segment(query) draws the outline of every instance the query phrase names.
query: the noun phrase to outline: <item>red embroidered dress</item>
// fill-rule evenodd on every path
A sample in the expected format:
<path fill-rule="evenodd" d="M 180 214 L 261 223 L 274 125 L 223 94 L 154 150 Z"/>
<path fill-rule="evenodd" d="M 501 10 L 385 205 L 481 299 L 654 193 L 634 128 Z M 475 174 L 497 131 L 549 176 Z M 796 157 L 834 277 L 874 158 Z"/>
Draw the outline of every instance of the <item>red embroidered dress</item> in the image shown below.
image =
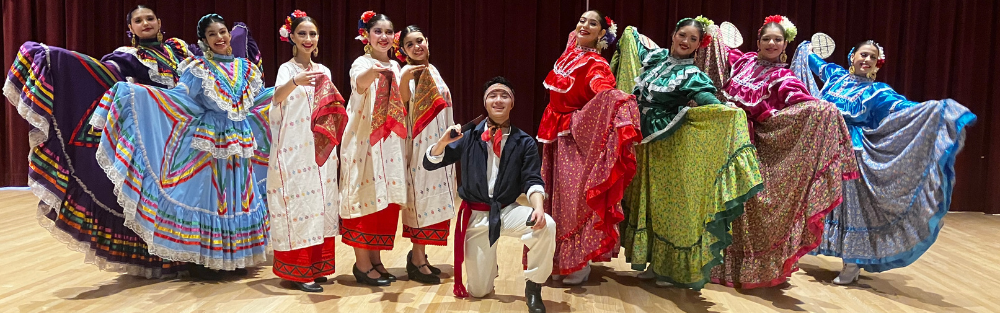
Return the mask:
<path fill-rule="evenodd" d="M 624 219 L 620 202 L 624 194 L 624 189 L 635 175 L 636 161 L 633 146 L 641 140 L 638 109 L 634 96 L 614 89 L 616 81 L 606 60 L 593 49 L 576 46 L 573 31 L 565 50 L 543 83 L 550 92 L 550 101 L 543 115 L 537 139 L 544 144 L 542 174 L 550 198 L 546 199 L 546 210 L 556 220 L 557 232 L 554 274 L 565 275 L 581 269 L 590 261 L 599 262 L 608 261 L 617 255 L 620 247 L 618 223 Z"/>

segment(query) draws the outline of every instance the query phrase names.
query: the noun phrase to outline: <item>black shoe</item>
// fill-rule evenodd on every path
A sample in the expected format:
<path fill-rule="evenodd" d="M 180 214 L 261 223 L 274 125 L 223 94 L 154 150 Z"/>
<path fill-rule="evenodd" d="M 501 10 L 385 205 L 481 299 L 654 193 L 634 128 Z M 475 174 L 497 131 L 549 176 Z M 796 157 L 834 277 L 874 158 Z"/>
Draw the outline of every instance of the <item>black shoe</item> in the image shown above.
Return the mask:
<path fill-rule="evenodd" d="M 198 264 L 191 264 L 189 267 L 189 272 L 192 278 L 201 279 L 199 280 L 217 281 L 222 280 L 223 276 L 221 272 L 214 270 L 208 268 Z"/>
<path fill-rule="evenodd" d="M 328 281 L 328 278 L 324 276 L 323 276 L 315 279 L 314 280 L 315 283 L 324 283 Z"/>
<path fill-rule="evenodd" d="M 541 285 L 532 281 L 528 280 L 525 287 L 525 301 L 528 308 L 528 312 L 537 313 L 542 313 L 546 312 L 546 311 L 541 295 Z"/>
<path fill-rule="evenodd" d="M 425 263 L 433 275 L 439 275 L 441 274 L 441 270 L 431 265 L 430 264 L 426 254 L 425 255 Z"/>
<path fill-rule="evenodd" d="M 372 286 L 388 286 L 391 282 L 386 279 L 382 278 L 371 278 L 367 276 L 367 273 L 370 273 L 371 271 L 375 271 L 374 267 L 366 272 L 362 272 L 355 263 L 353 269 L 353 273 L 358 283 L 366 284 Z"/>
<path fill-rule="evenodd" d="M 231 272 L 235 275 L 240 276 L 245 276 L 249 274 L 248 270 L 245 268 L 238 268 Z"/>
<path fill-rule="evenodd" d="M 381 274 L 381 278 L 385 279 L 391 282 L 393 282 L 397 281 L 397 277 L 393 275 L 387 271 L 382 263 L 373 263 L 373 268 L 382 267 L 385 272 L 379 271 L 377 271 Z"/>
<path fill-rule="evenodd" d="M 324 290 L 323 287 L 315 283 L 309 283 L 293 282 L 294 285 L 299 289 L 305 292 L 321 292 Z"/>
<path fill-rule="evenodd" d="M 426 263 L 419 266 L 416 266 L 412 261 L 412 250 L 407 256 L 407 263 L 406 267 L 408 276 L 410 280 L 417 281 L 422 283 L 436 285 L 441 283 L 440 277 L 433 274 L 425 274 L 420 271 L 420 268 L 429 266 Z"/>

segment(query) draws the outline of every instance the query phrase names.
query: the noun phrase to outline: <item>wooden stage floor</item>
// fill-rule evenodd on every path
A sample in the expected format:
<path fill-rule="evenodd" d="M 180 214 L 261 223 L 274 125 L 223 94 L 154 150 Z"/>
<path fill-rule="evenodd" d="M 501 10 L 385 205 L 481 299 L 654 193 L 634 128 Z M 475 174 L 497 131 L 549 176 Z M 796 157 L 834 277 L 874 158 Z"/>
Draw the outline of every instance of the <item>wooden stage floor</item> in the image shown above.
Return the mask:
<path fill-rule="evenodd" d="M 337 270 L 323 292 L 310 294 L 291 289 L 273 274 L 269 266 L 252 269 L 249 276 L 221 282 L 203 282 L 186 279 L 144 279 L 100 271 L 93 265 L 84 263 L 84 254 L 70 250 L 38 225 L 35 215 L 37 200 L 29 191 L 0 191 L 0 240 L 4 247 L 0 259 L 0 312 L 54 311 L 59 312 L 335 312 L 360 313 L 389 312 L 524 312 L 523 281 L 520 269 L 521 244 L 505 237 L 500 242 L 500 276 L 497 280 L 496 293 L 479 300 L 465 300 L 452 297 L 452 247 L 429 247 L 430 261 L 444 270 L 444 284 L 433 286 L 402 280 L 386 288 L 359 286 L 351 274 L 353 254 L 350 248 L 338 242 Z M 805 256 L 800 263 L 801 268 L 783 287 L 760 290 L 740 290 L 711 284 L 701 291 L 658 287 L 648 282 L 640 282 L 622 259 L 595 265 L 590 280 L 581 286 L 563 287 L 551 283 L 542 290 L 549 312 L 851 312 L 1000 312 L 1000 217 L 971 213 L 951 213 L 945 219 L 945 227 L 936 243 L 921 259 L 911 266 L 878 274 L 863 273 L 858 285 L 845 287 L 830 284 L 842 265 L 836 258 Z M 405 280 L 405 257 L 410 245 L 408 240 L 398 240 L 395 250 L 383 254 L 383 260 L 391 272 Z"/>

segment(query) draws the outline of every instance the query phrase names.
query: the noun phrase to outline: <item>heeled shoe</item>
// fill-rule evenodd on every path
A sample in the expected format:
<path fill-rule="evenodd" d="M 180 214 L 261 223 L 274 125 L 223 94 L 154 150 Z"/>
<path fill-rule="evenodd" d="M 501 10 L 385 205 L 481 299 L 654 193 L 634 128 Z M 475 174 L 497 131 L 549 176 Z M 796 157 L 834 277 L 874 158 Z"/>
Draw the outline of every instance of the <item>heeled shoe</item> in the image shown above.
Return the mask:
<path fill-rule="evenodd" d="M 373 269 L 378 267 L 382 267 L 386 272 L 379 271 L 376 269 L 380 274 L 382 278 L 383 278 L 391 282 L 395 282 L 397 281 L 397 277 L 387 271 L 387 270 L 382 263 L 373 263 Z"/>
<path fill-rule="evenodd" d="M 563 284 L 568 285 L 577 285 L 583 282 L 588 280 L 591 272 L 591 267 L 588 263 L 588 265 L 581 269 L 566 276 L 562 281 Z"/>
<path fill-rule="evenodd" d="M 857 264 L 851 263 L 845 263 L 843 268 L 840 274 L 833 281 L 834 284 L 843 285 L 848 285 L 856 282 L 859 278 L 861 269 Z"/>
<path fill-rule="evenodd" d="M 328 282 L 328 278 L 324 276 L 320 276 L 322 277 L 315 278 L 314 281 L 316 283 L 323 283 Z"/>
<path fill-rule="evenodd" d="M 423 267 L 428 267 L 427 263 L 417 266 L 412 262 L 412 251 L 407 256 L 407 263 L 406 267 L 408 276 L 410 280 L 417 281 L 422 283 L 436 285 L 441 283 L 440 277 L 433 274 L 425 274 L 419 270 Z"/>
<path fill-rule="evenodd" d="M 360 283 L 372 286 L 387 286 L 392 283 L 388 280 L 382 277 L 376 278 L 371 278 L 366 275 L 372 271 L 376 271 L 374 267 L 367 271 L 363 273 L 355 264 L 353 268 L 353 273 L 358 283 Z"/>
<path fill-rule="evenodd" d="M 429 260 L 425 253 L 425 264 L 426 264 L 428 269 L 430 270 L 433 275 L 439 275 L 441 274 L 441 270 L 431 265 L 430 266 Z"/>
<path fill-rule="evenodd" d="M 314 282 L 314 283 L 293 282 L 293 286 L 294 285 L 300 290 L 306 292 L 321 292 L 324 290 L 323 287 Z"/>

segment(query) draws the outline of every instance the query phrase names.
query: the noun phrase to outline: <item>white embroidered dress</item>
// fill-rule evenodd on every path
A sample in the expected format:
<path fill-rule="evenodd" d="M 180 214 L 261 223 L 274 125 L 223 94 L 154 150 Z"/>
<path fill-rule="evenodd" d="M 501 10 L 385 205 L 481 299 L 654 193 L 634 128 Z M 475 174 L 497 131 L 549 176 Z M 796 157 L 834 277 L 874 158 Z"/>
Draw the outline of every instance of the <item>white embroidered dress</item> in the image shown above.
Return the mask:
<path fill-rule="evenodd" d="M 376 78 L 362 93 L 358 93 L 357 78 L 379 61 L 366 54 L 354 60 L 350 71 L 351 95 L 346 106 L 348 121 L 341 144 L 341 158 L 344 162 L 344 168 L 341 172 L 341 218 L 349 219 L 358 218 L 384 209 L 393 203 L 403 206 L 407 204 L 405 145 L 406 139 L 392 133 L 378 142 L 372 144 L 369 139 L 372 132 L 372 115 L 376 94 L 376 88 L 380 78 Z M 381 64 L 392 69 L 394 79 L 398 82 L 400 70 L 398 63 L 393 61 Z"/>
<path fill-rule="evenodd" d="M 402 218 L 404 225 L 413 228 L 422 228 L 452 219 L 457 214 L 454 201 L 457 195 L 456 175 L 453 165 L 434 171 L 428 171 L 423 168 L 424 151 L 428 150 L 430 146 L 434 145 L 450 126 L 454 124 L 452 100 L 449 88 L 441 77 L 437 69 L 432 65 L 428 65 L 425 72 L 432 75 L 442 97 L 448 105 L 443 109 L 418 133 L 414 133 L 414 126 L 417 119 L 414 100 L 409 101 L 407 126 L 411 137 L 408 141 L 408 203 L 403 211 Z M 412 79 L 408 87 L 412 98 L 416 96 L 417 79 Z M 403 69 L 411 67 L 407 65 Z"/>
<path fill-rule="evenodd" d="M 271 227 L 270 232 L 274 251 L 289 251 L 322 244 L 325 238 L 334 237 L 339 233 L 340 192 L 337 179 L 339 162 L 337 154 L 331 154 L 324 166 L 318 166 L 315 157 L 314 139 L 311 127 L 311 119 L 313 107 L 314 86 L 298 86 L 288 96 L 285 101 L 272 104 L 269 114 L 272 135 L 271 154 L 268 166 L 267 187 L 267 196 Z M 307 70 L 292 61 L 288 61 L 279 68 L 275 85 L 287 84 L 295 75 Z M 329 77 L 332 73 L 322 64 L 314 64 L 312 70 L 320 71 Z"/>

